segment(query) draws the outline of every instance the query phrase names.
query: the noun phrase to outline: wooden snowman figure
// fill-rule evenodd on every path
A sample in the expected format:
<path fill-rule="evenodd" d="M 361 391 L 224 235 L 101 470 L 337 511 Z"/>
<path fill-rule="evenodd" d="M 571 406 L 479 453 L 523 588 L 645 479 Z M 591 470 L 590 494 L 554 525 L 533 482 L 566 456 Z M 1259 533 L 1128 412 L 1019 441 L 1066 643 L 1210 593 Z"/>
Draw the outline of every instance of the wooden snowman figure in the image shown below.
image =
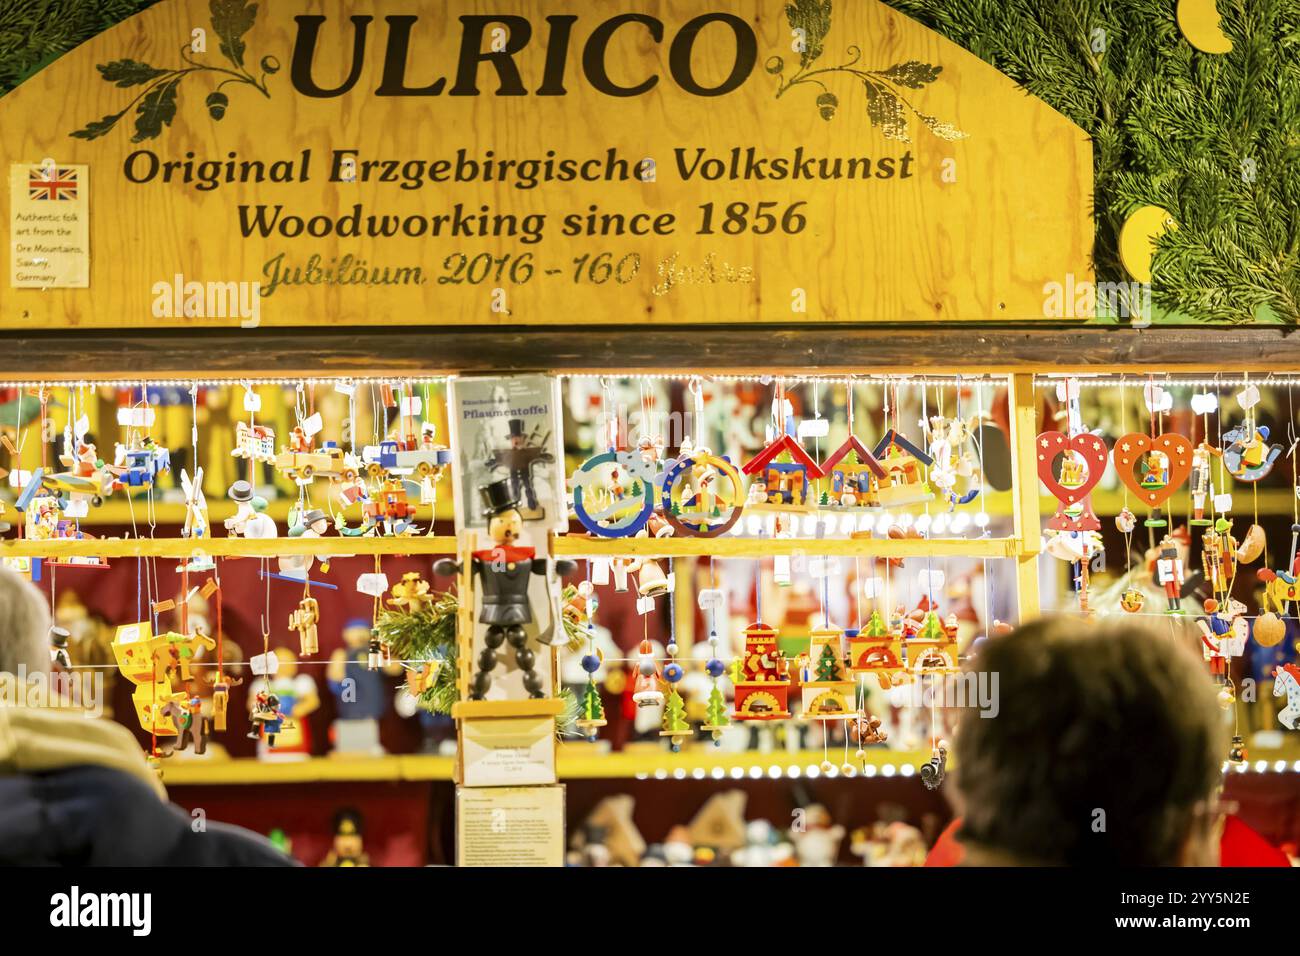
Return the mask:
<path fill-rule="evenodd" d="M 470 689 L 471 700 L 483 700 L 491 686 L 498 650 L 507 642 L 515 651 L 516 661 L 523 673 L 524 687 L 532 698 L 547 697 L 541 677 L 535 671 L 535 653 L 528 645 L 527 625 L 534 621 L 528 591 L 532 575 L 546 575 L 552 559 L 536 557 L 535 548 L 518 546 L 523 524 L 518 501 L 508 480 L 504 479 L 479 487 L 493 547 L 473 552 L 472 571 L 480 583 L 482 602 L 478 622 L 487 625 L 485 642 Z M 460 572 L 459 563 L 444 558 L 434 567 L 439 574 L 450 575 Z M 571 573 L 574 562 L 560 559 L 553 562 L 556 573 L 562 575 Z"/>

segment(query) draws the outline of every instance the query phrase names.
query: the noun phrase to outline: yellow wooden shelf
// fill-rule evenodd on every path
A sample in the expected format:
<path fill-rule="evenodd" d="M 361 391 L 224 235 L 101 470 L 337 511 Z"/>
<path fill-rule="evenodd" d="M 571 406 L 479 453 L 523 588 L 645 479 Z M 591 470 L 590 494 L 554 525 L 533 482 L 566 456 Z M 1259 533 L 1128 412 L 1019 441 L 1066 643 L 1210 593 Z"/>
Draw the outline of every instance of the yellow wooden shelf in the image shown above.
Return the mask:
<path fill-rule="evenodd" d="M 190 539 L 176 538 L 98 538 L 0 541 L 0 558 L 30 557 L 52 559 L 83 557 L 118 558 L 150 557 L 184 559 L 202 555 L 213 557 L 267 557 L 289 555 L 341 556 L 362 555 L 400 555 L 423 554 L 454 555 L 457 550 L 457 538 L 449 536 L 381 536 L 346 538 L 341 537 L 253 539 L 241 538 Z"/>
<path fill-rule="evenodd" d="M 574 535 L 554 535 L 551 542 L 551 553 L 556 556 L 575 557 L 711 557 L 756 559 L 776 555 L 870 556 L 889 558 L 936 556 L 984 558 L 1004 558 L 1016 554 L 1016 540 L 1012 538 L 914 538 L 897 540 L 882 538 L 749 538 L 727 536 L 715 538 L 686 537 L 609 539 Z"/>
<path fill-rule="evenodd" d="M 822 751 L 772 752 L 722 752 L 702 737 L 676 754 L 656 744 L 635 744 L 620 752 L 608 752 L 591 743 L 564 743 L 559 746 L 557 767 L 559 779 L 722 779 L 765 778 L 821 775 Z M 456 758 L 430 755 L 392 755 L 380 757 L 322 757 L 291 761 L 264 761 L 252 758 L 217 758 L 175 757 L 162 760 L 162 782 L 168 786 L 282 784 L 385 781 L 452 781 Z M 909 775 L 930 756 L 928 752 L 869 749 L 865 761 L 868 776 Z M 838 776 L 841 754 L 830 754 Z M 850 754 L 850 764 L 860 768 L 860 762 Z"/>
<path fill-rule="evenodd" d="M 607 752 L 598 744 L 570 742 L 559 744 L 557 768 L 559 780 L 590 779 L 738 780 L 830 776 L 822 770 L 823 751 L 729 752 L 715 748 L 703 735 L 698 735 L 675 754 L 656 743 L 633 743 L 621 752 Z M 455 757 L 431 755 L 391 755 L 380 757 L 320 757 L 294 761 L 263 761 L 251 758 L 217 758 L 175 757 L 162 760 L 163 783 L 169 786 L 206 785 L 301 784 L 340 782 L 447 781 L 454 779 Z M 930 757 L 929 751 L 870 748 L 861 763 L 850 753 L 853 776 L 872 778 L 909 777 Z M 1251 759 L 1243 770 L 1229 769 L 1228 773 L 1300 772 L 1300 743 L 1288 734 L 1281 749 L 1268 749 L 1250 744 Z M 829 756 L 836 776 L 845 775 L 840 766 L 844 751 L 832 749 Z M 956 765 L 950 754 L 949 769 Z"/>
<path fill-rule="evenodd" d="M 86 517 L 79 520 L 82 526 L 93 527 L 107 525 L 129 526 L 134 522 L 140 528 L 148 528 L 150 514 L 146 501 L 138 494 L 131 502 L 119 493 L 104 501 L 100 506 L 89 508 Z M 184 524 L 186 509 L 182 501 L 155 501 L 152 512 L 152 520 L 155 525 Z M 278 498 L 270 501 L 265 513 L 282 526 L 297 503 L 296 499 Z M 236 510 L 236 503 L 226 500 L 209 499 L 209 513 L 212 524 L 219 527 L 224 519 L 233 516 Z M 453 514 L 451 495 L 447 492 L 440 495 L 434 511 L 434 517 L 439 520 L 452 520 Z M 23 523 L 23 514 L 13 511 L 13 502 L 10 498 L 5 500 L 5 519 L 17 526 Z M 425 506 L 420 508 L 418 518 L 427 523 L 428 514 Z"/>
<path fill-rule="evenodd" d="M 560 715 L 565 709 L 565 701 L 556 698 L 512 700 L 465 700 L 454 702 L 452 709 L 452 716 L 457 719 L 482 719 L 528 717 L 552 717 Z"/>

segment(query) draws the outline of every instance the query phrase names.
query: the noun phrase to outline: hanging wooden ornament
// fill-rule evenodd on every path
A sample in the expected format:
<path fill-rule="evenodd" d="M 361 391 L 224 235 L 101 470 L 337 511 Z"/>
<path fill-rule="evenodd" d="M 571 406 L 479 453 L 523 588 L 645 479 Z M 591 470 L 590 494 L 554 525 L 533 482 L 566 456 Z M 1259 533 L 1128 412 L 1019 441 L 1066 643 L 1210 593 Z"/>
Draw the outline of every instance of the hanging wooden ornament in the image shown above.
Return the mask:
<path fill-rule="evenodd" d="M 1166 523 L 1159 509 L 1187 480 L 1191 471 L 1192 444 L 1186 437 L 1175 433 L 1165 433 L 1154 438 L 1138 431 L 1119 437 L 1111 453 L 1119 479 L 1135 494 L 1152 509 L 1152 515 L 1145 522 L 1148 527 L 1164 527 Z M 1143 469 L 1140 475 L 1136 472 L 1139 466 Z"/>
<path fill-rule="evenodd" d="M 1121 228 L 1118 242 L 1119 256 L 1124 267 L 1136 281 L 1149 284 L 1152 280 L 1152 263 L 1156 240 L 1169 231 L 1176 231 L 1179 226 L 1168 211 L 1158 206 L 1147 205 L 1138 208 L 1128 216 Z"/>
<path fill-rule="evenodd" d="M 1241 425 L 1224 432 L 1223 463 L 1236 480 L 1251 483 L 1258 482 L 1269 474 L 1282 454 L 1284 448 L 1279 444 L 1270 444 L 1268 440 L 1270 432 L 1267 426 L 1256 425 L 1253 419 L 1246 419 Z"/>
<path fill-rule="evenodd" d="M 1181 33 L 1190 45 L 1201 52 L 1218 55 L 1226 54 L 1232 51 L 1234 45 L 1222 28 L 1222 22 L 1214 0 L 1179 0 L 1176 12 L 1177 23 Z"/>
<path fill-rule="evenodd" d="M 1278 721 L 1291 730 L 1300 729 L 1300 668 L 1289 662 L 1276 667 L 1273 673 L 1274 681 L 1273 697 L 1287 697 L 1287 705 L 1278 714 Z"/>
<path fill-rule="evenodd" d="M 574 514 L 588 532 L 597 536 L 615 538 L 632 536 L 638 533 L 650 519 L 655 507 L 655 469 L 637 452 L 608 451 L 589 458 L 575 471 L 571 479 Z"/>
<path fill-rule="evenodd" d="M 1040 480 L 1060 503 L 1056 512 L 1046 525 L 1048 530 L 1069 531 L 1100 531 L 1100 523 L 1091 509 L 1089 495 L 1104 474 L 1108 456 L 1106 445 L 1100 437 L 1085 432 L 1069 437 L 1058 431 L 1046 431 L 1036 437 L 1037 470 Z M 1059 474 L 1054 469 L 1058 457 L 1062 459 Z"/>
<path fill-rule="evenodd" d="M 746 493 L 740 473 L 727 458 L 714 455 L 707 449 L 697 449 L 669 464 L 664 474 L 662 504 L 663 516 L 674 530 L 686 536 L 717 537 L 731 529 L 739 519 L 744 508 Z"/>
<path fill-rule="evenodd" d="M 1285 622 L 1274 612 L 1270 610 L 1262 613 L 1256 617 L 1252 630 L 1252 635 L 1257 644 L 1263 647 L 1273 647 L 1280 643 L 1285 636 L 1286 630 Z"/>

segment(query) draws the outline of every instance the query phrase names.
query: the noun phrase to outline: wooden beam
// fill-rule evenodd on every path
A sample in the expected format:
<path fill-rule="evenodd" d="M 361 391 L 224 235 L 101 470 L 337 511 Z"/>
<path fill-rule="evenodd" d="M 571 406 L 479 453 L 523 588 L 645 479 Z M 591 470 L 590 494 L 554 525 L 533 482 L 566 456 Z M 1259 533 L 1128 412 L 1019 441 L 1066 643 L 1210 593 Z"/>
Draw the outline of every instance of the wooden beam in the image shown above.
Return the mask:
<path fill-rule="evenodd" d="M 813 555 L 900 558 L 933 556 L 946 557 L 1005 558 L 1015 554 L 1016 540 L 1011 538 L 918 538 L 904 539 L 868 538 L 827 539 L 809 538 L 748 538 L 728 537 L 710 538 L 690 537 L 605 539 L 571 535 L 555 535 L 551 542 L 551 554 L 560 557 L 706 557 L 756 559 L 777 555 Z"/>
<path fill-rule="evenodd" d="M 145 557 L 185 559 L 201 555 L 212 557 L 273 557 L 293 555 L 309 555 L 335 557 L 358 555 L 451 555 L 456 553 L 457 539 L 450 536 L 409 536 L 387 537 L 374 536 L 353 538 L 342 537 L 253 539 L 241 538 L 195 539 L 171 538 L 98 538 L 37 540 L 25 539 L 0 541 L 0 558 L 32 557 L 58 560 L 72 557 L 129 558 Z"/>
<path fill-rule="evenodd" d="M 1014 539 L 1017 544 L 1017 597 L 1019 622 L 1023 624 L 1039 615 L 1041 609 L 1037 557 L 1041 547 L 1041 536 L 1039 510 L 1040 498 L 1035 442 L 1038 430 L 1037 401 L 1031 372 L 1012 375 L 1009 402 L 1011 431 L 1010 440 L 1014 466 L 1012 506 Z"/>
<path fill-rule="evenodd" d="M 0 379 L 60 381 L 99 378 L 173 377 L 206 379 L 261 375 L 301 377 L 542 371 L 575 373 L 662 372 L 827 374 L 872 371 L 978 374 L 1016 371 L 1197 373 L 1300 370 L 1300 337 L 1284 326 L 1155 326 L 1143 330 L 1112 326 L 882 325 L 811 323 L 754 327 L 665 325 L 652 334 L 643 326 L 560 328 L 313 328 L 308 339 L 300 329 L 162 331 L 46 330 L 0 333 Z"/>

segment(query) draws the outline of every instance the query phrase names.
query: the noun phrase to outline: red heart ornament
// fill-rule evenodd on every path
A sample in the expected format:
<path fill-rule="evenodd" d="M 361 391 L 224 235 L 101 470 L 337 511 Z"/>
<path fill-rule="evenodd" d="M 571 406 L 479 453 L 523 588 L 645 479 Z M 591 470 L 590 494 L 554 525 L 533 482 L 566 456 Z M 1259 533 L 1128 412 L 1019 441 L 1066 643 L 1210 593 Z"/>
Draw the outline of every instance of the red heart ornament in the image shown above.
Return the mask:
<path fill-rule="evenodd" d="M 1095 485 L 1099 482 L 1106 468 L 1108 454 L 1104 439 L 1085 432 L 1069 437 L 1058 431 L 1047 431 L 1038 435 L 1035 441 L 1038 475 L 1051 494 L 1065 505 L 1071 505 L 1086 498 Z M 1083 458 L 1087 467 L 1087 474 L 1082 484 L 1068 488 L 1061 484 L 1053 472 L 1053 465 L 1057 456 L 1067 451 L 1073 451 Z"/>
<path fill-rule="evenodd" d="M 1115 467 L 1121 481 L 1143 501 L 1153 508 L 1158 508 L 1174 494 L 1188 479 L 1191 467 L 1193 446 L 1189 439 L 1177 433 L 1166 433 L 1155 438 L 1142 433 L 1129 433 L 1116 440 L 1112 453 Z M 1168 461 L 1168 471 L 1162 486 L 1144 485 L 1134 472 L 1134 467 L 1144 454 L 1152 450 L 1162 452 Z"/>

